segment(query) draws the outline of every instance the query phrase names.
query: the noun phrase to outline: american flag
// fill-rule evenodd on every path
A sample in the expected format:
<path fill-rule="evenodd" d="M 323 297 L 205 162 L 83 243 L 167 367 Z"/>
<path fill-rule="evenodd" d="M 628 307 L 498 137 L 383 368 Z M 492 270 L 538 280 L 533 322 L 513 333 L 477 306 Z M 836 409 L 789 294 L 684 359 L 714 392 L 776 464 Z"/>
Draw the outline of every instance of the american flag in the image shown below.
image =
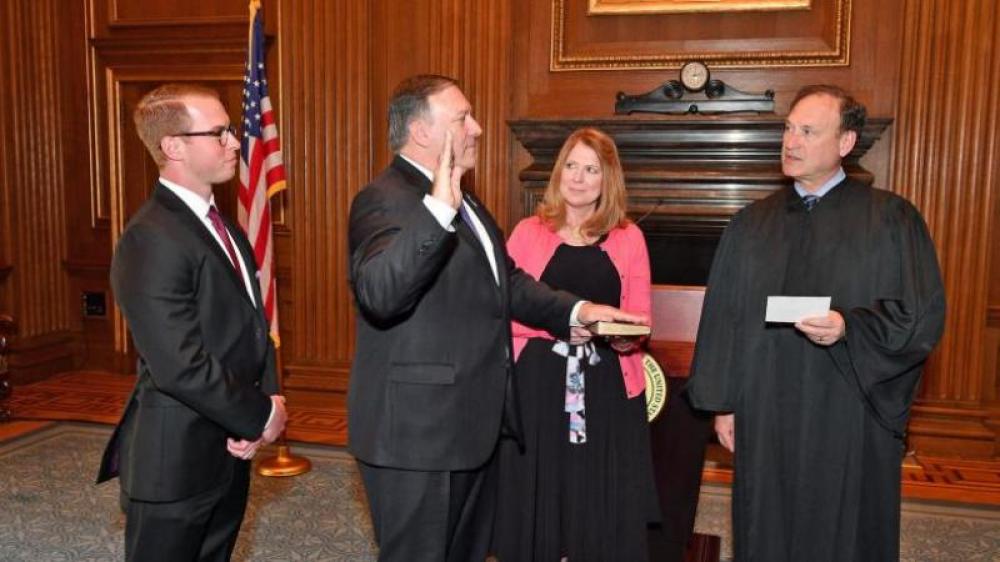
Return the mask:
<path fill-rule="evenodd" d="M 238 201 L 238 220 L 253 246 L 257 265 L 260 272 L 259 279 L 265 312 L 275 345 L 279 345 L 272 228 L 269 198 L 286 187 L 285 174 L 277 128 L 268 93 L 265 68 L 263 23 L 259 0 L 251 0 L 250 5 L 250 27 L 248 55 L 243 93 L 243 116 Z"/>

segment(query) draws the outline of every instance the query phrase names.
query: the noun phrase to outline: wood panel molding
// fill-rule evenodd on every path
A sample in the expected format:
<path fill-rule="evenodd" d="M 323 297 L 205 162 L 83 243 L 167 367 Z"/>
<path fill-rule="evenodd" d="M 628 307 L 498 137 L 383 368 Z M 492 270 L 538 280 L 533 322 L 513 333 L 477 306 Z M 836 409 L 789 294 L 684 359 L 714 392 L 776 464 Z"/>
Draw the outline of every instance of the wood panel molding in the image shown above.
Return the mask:
<path fill-rule="evenodd" d="M 247 2 L 240 0 L 206 3 L 200 0 L 175 0 L 171 2 L 152 4 L 146 0 L 103 0 L 107 2 L 108 17 L 107 21 L 110 26 L 149 25 L 206 25 L 215 26 L 234 23 L 246 25 L 247 19 Z"/>
<path fill-rule="evenodd" d="M 108 276 L 110 272 L 110 262 L 94 262 L 72 259 L 63 261 L 63 268 L 72 275 L 77 276 L 91 276 L 95 275 L 100 276 Z"/>
<path fill-rule="evenodd" d="M 955 439 L 967 438 L 972 430 L 960 418 L 976 418 L 975 426 L 992 432 L 996 455 L 997 428 L 989 429 L 979 413 L 984 403 L 995 397 L 998 380 L 995 370 L 986 368 L 993 349 L 985 345 L 987 324 L 994 316 L 988 302 L 990 282 L 990 254 L 998 232 L 992 214 L 1000 187 L 1000 113 L 994 95 L 1000 87 L 1000 15 L 993 0 L 973 0 L 957 3 L 935 0 L 924 2 L 906 2 L 903 17 L 903 45 L 896 148 L 893 157 L 893 188 L 913 202 L 922 211 L 937 245 L 949 303 L 944 338 L 929 362 L 914 413 L 913 428 Z M 931 415 L 925 406 L 953 406 L 945 415 Z M 978 450 L 959 448 L 962 453 L 981 454 Z"/>
<path fill-rule="evenodd" d="M 347 361 L 337 361 L 322 365 L 288 364 L 284 365 L 284 386 L 289 389 L 324 392 L 347 393 L 349 383 L 351 363 Z"/>
<path fill-rule="evenodd" d="M 58 0 L 40 0 L 36 2 L 4 2 L 0 10 L 0 21 L 4 22 L 2 78 L 4 85 L 4 149 L 0 157 L 0 166 L 3 170 L 3 185 L 0 189 L 0 215 L 6 225 L 4 235 L 9 269 L 4 275 L 12 298 L 8 303 L 11 312 L 18 320 L 20 338 L 28 339 L 68 330 L 72 324 L 67 280 L 60 263 L 67 253 L 66 212 L 62 193 L 64 176 L 65 138 L 60 134 L 62 121 L 74 114 L 62 105 L 59 62 L 60 36 L 56 16 L 62 6 Z M 10 362 L 15 376 L 22 363 L 24 347 L 13 347 Z"/>
<path fill-rule="evenodd" d="M 852 0 L 814 0 L 809 10 L 752 12 L 697 14 L 612 14 L 596 15 L 588 11 L 588 0 L 552 0 L 550 69 L 554 71 L 654 69 L 678 68 L 687 60 L 703 60 L 718 68 L 832 66 L 845 66 L 850 64 Z M 735 35 L 737 20 L 740 33 Z"/>
<path fill-rule="evenodd" d="M 241 78 L 246 49 L 246 16 L 240 24 L 241 33 L 222 32 L 216 27 L 208 27 L 210 33 L 191 34 L 190 28 L 167 25 L 163 27 L 149 26 L 140 34 L 92 35 L 88 41 L 87 66 L 90 109 L 93 119 L 90 131 L 90 146 L 95 155 L 90 178 L 91 229 L 110 232 L 112 216 L 111 175 L 116 171 L 109 169 L 105 150 L 108 142 L 116 140 L 109 133 L 108 124 L 120 121 L 131 127 L 130 114 L 118 118 L 114 113 L 115 107 L 109 104 L 114 93 L 113 86 L 119 79 L 118 73 L 128 81 L 143 81 L 152 82 L 172 80 L 233 80 Z M 90 5 L 88 28 L 99 30 L 107 25 L 110 12 L 101 8 L 111 7 L 115 0 L 87 0 Z"/>
<path fill-rule="evenodd" d="M 277 245 L 276 260 L 289 268 L 290 289 L 281 293 L 281 334 L 288 388 L 303 387 L 342 392 L 344 383 L 321 383 L 330 365 L 342 365 L 353 353 L 353 312 L 347 278 L 346 227 L 349 206 L 354 194 L 371 179 L 371 140 L 374 127 L 371 123 L 371 47 L 375 40 L 371 2 L 305 1 L 279 4 L 277 14 L 279 26 L 278 43 L 280 66 L 269 68 L 269 78 L 280 85 L 279 123 L 289 187 L 284 193 L 287 216 L 288 236 Z"/>
<path fill-rule="evenodd" d="M 11 338 L 8 363 L 11 375 L 11 380 L 15 386 L 41 380 L 57 373 L 74 369 L 78 348 L 78 334 L 61 329 L 34 336 L 26 336 L 20 333 Z"/>
<path fill-rule="evenodd" d="M 85 0 L 88 5 L 87 10 L 92 20 L 91 33 L 94 38 L 115 38 L 120 39 L 149 37 L 172 38 L 175 43 L 182 43 L 190 39 L 206 39 L 223 37 L 242 38 L 245 45 L 247 32 L 248 12 L 246 0 L 174 0 L 170 2 L 149 2 L 145 0 Z M 266 4 L 271 5 L 274 0 L 268 0 Z"/>

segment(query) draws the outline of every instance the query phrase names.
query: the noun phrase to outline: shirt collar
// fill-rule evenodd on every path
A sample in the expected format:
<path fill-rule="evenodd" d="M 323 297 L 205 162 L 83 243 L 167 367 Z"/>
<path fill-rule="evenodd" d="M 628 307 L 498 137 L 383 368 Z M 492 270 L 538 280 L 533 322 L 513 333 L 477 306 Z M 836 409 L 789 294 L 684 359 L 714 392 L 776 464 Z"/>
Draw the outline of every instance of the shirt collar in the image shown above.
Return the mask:
<path fill-rule="evenodd" d="M 807 195 L 813 195 L 817 197 L 822 197 L 843 181 L 846 177 L 846 174 L 841 166 L 836 173 L 816 191 L 810 192 L 803 188 L 799 182 L 794 182 L 794 188 L 800 197 L 804 197 Z"/>
<path fill-rule="evenodd" d="M 434 178 L 433 172 L 417 162 L 403 154 L 399 153 L 398 155 L 413 166 L 425 176 L 433 182 Z"/>
<path fill-rule="evenodd" d="M 210 195 L 207 201 L 193 191 L 178 184 L 164 178 L 160 176 L 159 181 L 180 199 L 200 218 L 204 219 L 208 214 L 210 207 L 215 205 L 214 193 Z"/>

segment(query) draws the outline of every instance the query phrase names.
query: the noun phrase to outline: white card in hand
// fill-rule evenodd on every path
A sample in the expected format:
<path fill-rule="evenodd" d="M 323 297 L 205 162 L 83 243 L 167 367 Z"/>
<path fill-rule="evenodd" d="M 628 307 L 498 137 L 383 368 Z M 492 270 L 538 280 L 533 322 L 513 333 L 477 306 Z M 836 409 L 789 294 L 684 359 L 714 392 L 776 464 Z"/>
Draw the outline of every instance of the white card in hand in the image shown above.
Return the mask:
<path fill-rule="evenodd" d="M 826 316 L 830 309 L 831 297 L 772 296 L 768 296 L 765 318 L 765 322 L 780 323 L 795 323 L 806 318 L 822 316 Z"/>

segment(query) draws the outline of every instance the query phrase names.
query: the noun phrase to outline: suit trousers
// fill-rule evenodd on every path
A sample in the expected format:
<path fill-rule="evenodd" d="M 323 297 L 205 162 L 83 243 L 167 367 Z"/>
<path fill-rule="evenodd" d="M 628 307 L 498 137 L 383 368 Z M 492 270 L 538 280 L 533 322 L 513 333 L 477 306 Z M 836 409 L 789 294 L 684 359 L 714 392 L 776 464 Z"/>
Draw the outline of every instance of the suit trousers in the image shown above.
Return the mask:
<path fill-rule="evenodd" d="M 358 460 L 358 465 L 366 489 L 376 541 L 379 546 L 379 562 L 480 562 L 486 559 L 495 507 L 495 487 L 489 475 L 490 462 L 478 469 L 467 471 L 416 471 L 374 466 Z"/>
<path fill-rule="evenodd" d="M 239 461 L 230 479 L 219 486 L 189 498 L 171 502 L 147 502 L 130 499 L 123 492 L 122 502 L 126 517 L 125 542 L 127 562 L 229 562 L 243 518 L 247 501 L 250 478 L 250 462 Z"/>

